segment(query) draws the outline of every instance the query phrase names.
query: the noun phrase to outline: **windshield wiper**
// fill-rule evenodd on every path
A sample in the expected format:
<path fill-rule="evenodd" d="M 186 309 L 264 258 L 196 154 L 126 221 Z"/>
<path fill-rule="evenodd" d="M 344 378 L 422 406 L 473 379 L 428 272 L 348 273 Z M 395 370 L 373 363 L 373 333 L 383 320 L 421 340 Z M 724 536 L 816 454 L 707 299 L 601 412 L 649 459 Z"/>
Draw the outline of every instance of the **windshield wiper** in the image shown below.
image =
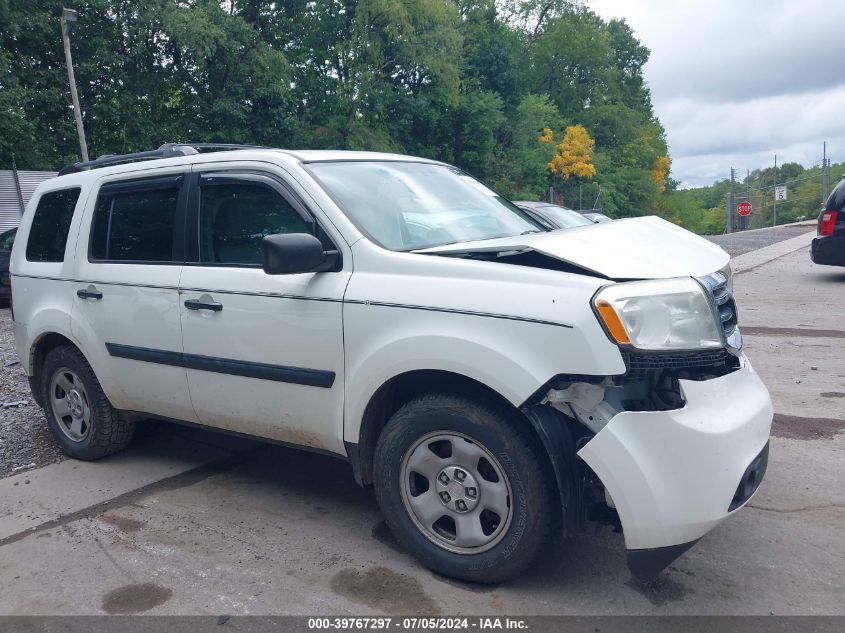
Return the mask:
<path fill-rule="evenodd" d="M 521 233 L 520 234 L 520 235 L 524 235 L 541 233 L 543 231 L 541 231 L 537 229 L 530 229 L 532 230 L 527 230 Z"/>

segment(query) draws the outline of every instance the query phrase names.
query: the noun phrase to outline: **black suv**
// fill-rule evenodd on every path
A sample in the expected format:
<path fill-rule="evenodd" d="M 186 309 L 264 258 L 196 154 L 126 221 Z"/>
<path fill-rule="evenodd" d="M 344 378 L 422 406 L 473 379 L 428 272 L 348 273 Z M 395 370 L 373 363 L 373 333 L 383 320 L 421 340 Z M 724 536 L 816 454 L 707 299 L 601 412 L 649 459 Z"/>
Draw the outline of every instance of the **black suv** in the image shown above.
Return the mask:
<path fill-rule="evenodd" d="M 811 259 L 815 264 L 845 266 L 845 176 L 833 190 L 826 202 L 823 211 L 819 214 L 817 236 L 812 242 L 811 249 Z"/>
<path fill-rule="evenodd" d="M 4 307 L 8 307 L 10 294 L 9 287 L 9 264 L 11 251 L 17 229 L 11 229 L 0 234 L 0 308 Z"/>

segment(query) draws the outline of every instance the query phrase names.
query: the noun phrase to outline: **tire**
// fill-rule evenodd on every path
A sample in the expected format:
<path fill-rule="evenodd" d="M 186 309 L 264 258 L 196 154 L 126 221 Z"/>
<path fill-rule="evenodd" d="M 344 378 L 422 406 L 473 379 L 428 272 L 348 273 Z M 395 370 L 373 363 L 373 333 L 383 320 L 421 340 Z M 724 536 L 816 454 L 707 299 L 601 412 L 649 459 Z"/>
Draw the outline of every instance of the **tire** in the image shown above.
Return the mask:
<path fill-rule="evenodd" d="M 71 457 L 82 460 L 96 460 L 122 450 L 130 441 L 134 432 L 134 422 L 125 419 L 110 404 L 88 362 L 79 350 L 71 346 L 60 346 L 49 351 L 44 360 L 40 377 L 40 391 L 49 428 L 64 451 Z"/>
<path fill-rule="evenodd" d="M 547 546 L 558 514 L 554 481 L 542 446 L 516 414 L 504 408 L 460 396 L 440 394 L 424 396 L 408 402 L 388 421 L 377 443 L 374 460 L 374 484 L 377 500 L 388 525 L 399 542 L 425 566 L 446 576 L 479 583 L 498 583 L 516 575 L 534 563 Z M 504 487 L 507 503 L 501 504 Z"/>

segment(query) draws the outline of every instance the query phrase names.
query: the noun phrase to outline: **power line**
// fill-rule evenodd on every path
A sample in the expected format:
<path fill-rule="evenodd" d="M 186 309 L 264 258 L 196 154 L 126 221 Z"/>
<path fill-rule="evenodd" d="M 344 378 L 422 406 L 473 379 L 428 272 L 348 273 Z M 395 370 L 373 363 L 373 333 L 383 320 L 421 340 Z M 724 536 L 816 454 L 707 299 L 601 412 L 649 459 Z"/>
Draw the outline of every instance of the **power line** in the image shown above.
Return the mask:
<path fill-rule="evenodd" d="M 793 186 L 797 183 L 802 182 L 809 180 L 816 180 L 820 178 L 820 174 L 816 174 L 814 175 L 810 175 L 803 178 L 798 178 L 786 181 L 777 185 L 766 185 L 759 187 L 750 186 L 750 189 L 756 191 L 761 191 L 773 189 L 779 186 Z"/>
<path fill-rule="evenodd" d="M 781 200 L 768 202 L 764 201 L 760 203 L 761 209 L 774 208 L 778 204 L 783 205 L 787 205 L 791 203 L 809 199 L 818 199 L 818 197 L 815 193 L 797 197 L 790 198 L 786 200 Z"/>

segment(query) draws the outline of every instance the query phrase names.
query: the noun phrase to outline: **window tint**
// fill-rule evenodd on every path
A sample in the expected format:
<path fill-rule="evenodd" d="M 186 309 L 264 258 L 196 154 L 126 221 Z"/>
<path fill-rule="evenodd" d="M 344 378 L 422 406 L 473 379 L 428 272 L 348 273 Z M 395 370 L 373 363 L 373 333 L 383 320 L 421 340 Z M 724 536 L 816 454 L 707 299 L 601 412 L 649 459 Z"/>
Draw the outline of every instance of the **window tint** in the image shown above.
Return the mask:
<path fill-rule="evenodd" d="M 280 233 L 311 233 L 311 228 L 284 197 L 266 185 L 247 181 L 203 185 L 201 189 L 201 201 L 199 226 L 200 262 L 232 264 L 261 264 L 261 241 L 265 236 Z"/>
<path fill-rule="evenodd" d="M 92 235 L 91 258 L 95 260 L 165 262 L 172 261 L 175 219 L 178 205 L 179 187 L 175 186 L 145 190 L 141 189 L 100 194 L 95 211 Z"/>
<path fill-rule="evenodd" d="M 37 205 L 30 230 L 26 251 L 26 258 L 30 261 L 55 262 L 63 262 L 69 229 L 80 191 L 79 187 L 50 192 L 43 195 Z"/>

